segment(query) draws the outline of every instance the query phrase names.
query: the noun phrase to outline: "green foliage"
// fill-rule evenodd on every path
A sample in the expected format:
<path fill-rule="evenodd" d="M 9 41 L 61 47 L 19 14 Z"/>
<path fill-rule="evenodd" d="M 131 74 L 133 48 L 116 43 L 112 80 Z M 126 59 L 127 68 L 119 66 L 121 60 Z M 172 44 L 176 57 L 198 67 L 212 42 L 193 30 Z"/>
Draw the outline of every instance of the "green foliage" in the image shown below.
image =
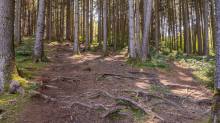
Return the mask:
<path fill-rule="evenodd" d="M 134 115 L 133 114 L 132 120 L 133 122 L 138 121 L 142 123 L 143 121 L 144 123 L 144 120 L 148 119 L 148 115 L 139 111 Z"/>
<path fill-rule="evenodd" d="M 120 112 L 125 113 L 128 111 L 125 109 L 124 110 L 120 110 Z"/>
<path fill-rule="evenodd" d="M 166 93 L 172 93 L 170 90 L 161 88 L 156 86 L 152 86 L 147 89 L 151 90 L 158 91 Z"/>
<path fill-rule="evenodd" d="M 38 89 L 38 86 L 34 84 L 29 84 L 28 86 L 34 89 Z"/>
<path fill-rule="evenodd" d="M 19 51 L 15 51 L 15 56 L 31 56 L 33 53 L 33 51 L 21 50 Z"/>

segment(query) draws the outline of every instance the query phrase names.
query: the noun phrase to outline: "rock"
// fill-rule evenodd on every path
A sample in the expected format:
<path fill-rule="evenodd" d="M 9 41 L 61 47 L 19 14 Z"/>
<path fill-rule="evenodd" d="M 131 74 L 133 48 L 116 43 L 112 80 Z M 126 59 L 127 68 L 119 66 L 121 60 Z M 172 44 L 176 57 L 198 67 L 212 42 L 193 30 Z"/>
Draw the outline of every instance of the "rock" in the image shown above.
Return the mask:
<path fill-rule="evenodd" d="M 25 92 L 23 88 L 18 81 L 14 80 L 12 80 L 10 84 L 9 91 L 10 94 L 18 94 L 16 93 L 20 92 L 18 93 L 22 95 L 25 94 Z"/>
<path fill-rule="evenodd" d="M 105 62 L 101 59 L 99 59 L 100 62 Z"/>

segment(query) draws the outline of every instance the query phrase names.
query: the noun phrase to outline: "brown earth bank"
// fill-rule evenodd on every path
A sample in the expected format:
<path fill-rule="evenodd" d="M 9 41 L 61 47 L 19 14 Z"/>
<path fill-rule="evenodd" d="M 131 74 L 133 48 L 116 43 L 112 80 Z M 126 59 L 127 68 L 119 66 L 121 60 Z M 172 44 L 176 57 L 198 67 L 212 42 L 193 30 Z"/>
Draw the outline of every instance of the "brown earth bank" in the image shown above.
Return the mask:
<path fill-rule="evenodd" d="M 195 123 L 207 121 L 210 115 L 212 92 L 208 90 L 195 80 L 191 70 L 178 63 L 169 62 L 169 64 L 172 68 L 172 71 L 162 71 L 151 68 L 135 68 L 125 65 L 126 56 L 113 52 L 109 52 L 110 57 L 101 58 L 101 52 L 82 52 L 81 56 L 73 55 L 72 50 L 73 46 L 70 42 L 68 46 L 66 43 L 53 46 L 49 46 L 59 49 L 50 53 L 52 62 L 46 67 L 42 75 L 35 78 L 34 82 L 42 86 L 37 91 L 45 96 L 36 96 L 30 101 L 20 113 L 20 116 L 16 123 L 120 123 L 141 122 L 164 123 Z M 153 88 L 171 90 L 172 93 L 157 91 L 148 88 Z M 148 113 L 148 115 L 143 115 L 143 112 Z"/>

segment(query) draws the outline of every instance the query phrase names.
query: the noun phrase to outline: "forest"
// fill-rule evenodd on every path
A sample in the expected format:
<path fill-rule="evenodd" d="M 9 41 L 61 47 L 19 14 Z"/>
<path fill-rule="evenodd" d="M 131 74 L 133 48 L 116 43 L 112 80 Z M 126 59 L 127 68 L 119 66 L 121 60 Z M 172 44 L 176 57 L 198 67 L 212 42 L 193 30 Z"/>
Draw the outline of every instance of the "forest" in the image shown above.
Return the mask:
<path fill-rule="evenodd" d="M 220 123 L 220 4 L 220 0 L 0 0 L 0 123 L 103 123 Z"/>

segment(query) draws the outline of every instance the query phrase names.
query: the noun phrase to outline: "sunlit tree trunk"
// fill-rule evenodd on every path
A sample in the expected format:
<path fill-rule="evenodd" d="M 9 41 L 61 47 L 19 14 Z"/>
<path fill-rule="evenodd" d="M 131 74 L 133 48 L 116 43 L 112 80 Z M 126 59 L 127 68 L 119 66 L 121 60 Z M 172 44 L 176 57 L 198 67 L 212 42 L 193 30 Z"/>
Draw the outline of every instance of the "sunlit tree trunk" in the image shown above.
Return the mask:
<path fill-rule="evenodd" d="M 204 46 L 205 44 L 204 53 L 207 57 L 207 58 L 211 57 L 209 55 L 209 42 L 208 38 L 209 40 L 208 35 L 208 0 L 204 0 L 204 42 L 205 42 Z"/>
<path fill-rule="evenodd" d="M 202 45 L 201 32 L 200 19 L 200 15 L 198 5 L 199 7 L 198 2 L 198 0 L 193 0 L 195 1 L 195 5 L 196 17 L 196 28 L 197 26 L 196 30 L 198 38 L 198 54 L 201 55 L 202 55 Z"/>
<path fill-rule="evenodd" d="M 39 3 L 39 10 L 38 15 L 37 28 L 35 41 L 34 52 L 33 58 L 32 58 L 34 62 L 37 62 L 42 61 L 43 55 L 44 55 L 43 48 L 43 34 L 44 30 L 45 14 L 45 0 L 40 0 Z"/>

